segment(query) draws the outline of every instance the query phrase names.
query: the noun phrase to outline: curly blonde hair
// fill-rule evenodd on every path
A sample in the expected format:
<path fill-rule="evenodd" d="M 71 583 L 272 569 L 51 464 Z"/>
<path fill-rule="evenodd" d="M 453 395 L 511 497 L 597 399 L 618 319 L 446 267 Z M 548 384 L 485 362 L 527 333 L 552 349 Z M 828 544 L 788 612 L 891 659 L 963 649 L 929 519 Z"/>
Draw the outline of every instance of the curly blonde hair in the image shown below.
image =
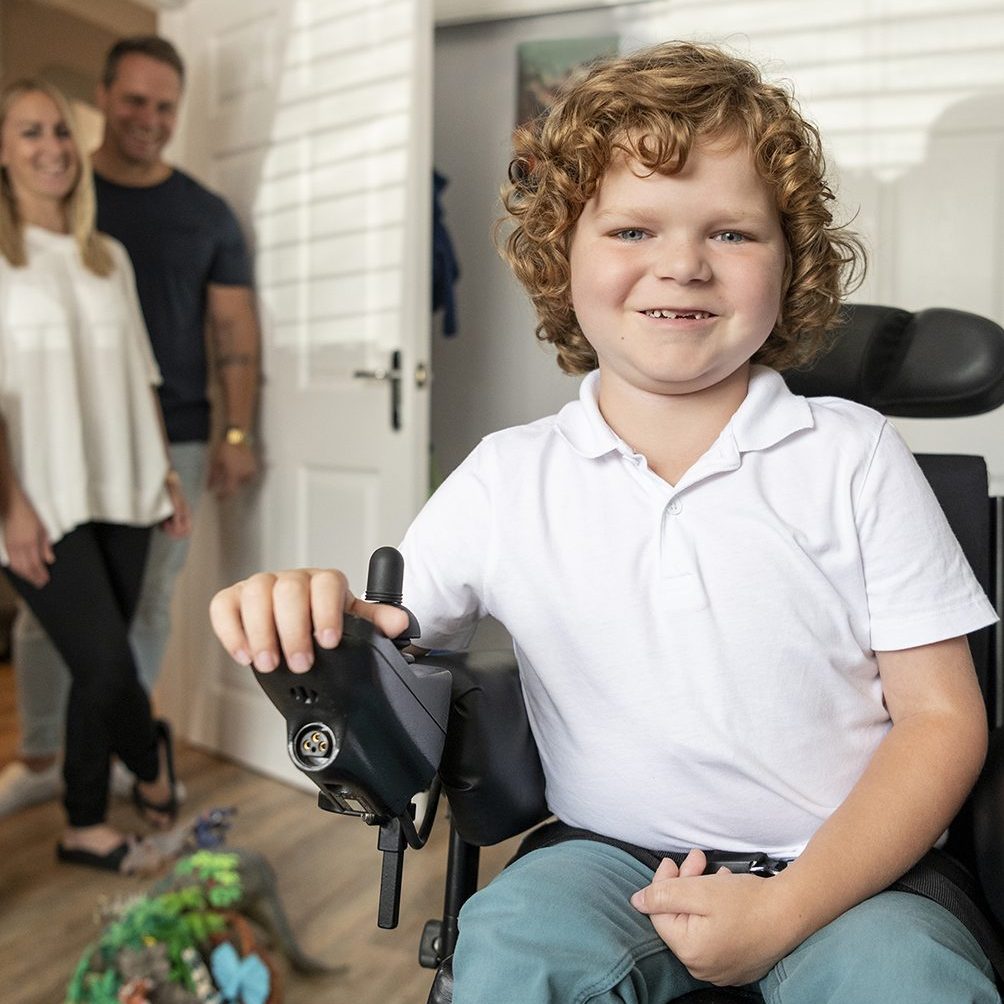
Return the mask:
<path fill-rule="evenodd" d="M 529 294 L 538 315 L 537 338 L 555 345 L 560 368 L 569 373 L 582 374 L 597 367 L 597 356 L 578 324 L 570 298 L 569 245 L 583 206 L 595 193 L 615 154 L 626 155 L 650 170 L 670 175 L 681 170 L 698 140 L 735 139 L 748 145 L 756 169 L 774 194 L 786 242 L 786 263 L 778 323 L 752 360 L 781 369 L 806 364 L 825 347 L 844 293 L 864 274 L 864 249 L 854 233 L 833 223 L 833 194 L 825 181 L 825 163 L 817 129 L 803 118 L 789 92 L 764 81 L 757 66 L 714 47 L 672 41 L 598 63 L 581 79 L 570 84 L 546 113 L 516 131 L 508 184 L 501 189 L 506 215 L 498 225 L 514 224 L 503 241 L 500 228 L 495 235 L 501 253 Z"/>

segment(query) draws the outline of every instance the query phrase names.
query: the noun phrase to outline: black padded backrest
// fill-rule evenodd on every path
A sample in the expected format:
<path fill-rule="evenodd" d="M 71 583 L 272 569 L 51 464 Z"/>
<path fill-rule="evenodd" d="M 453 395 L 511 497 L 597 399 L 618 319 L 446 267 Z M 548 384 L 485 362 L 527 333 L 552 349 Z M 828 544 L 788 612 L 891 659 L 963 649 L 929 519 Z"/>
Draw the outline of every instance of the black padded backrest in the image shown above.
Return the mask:
<path fill-rule="evenodd" d="M 808 368 L 786 372 L 785 378 L 795 392 L 808 396 L 834 395 L 862 403 L 891 416 L 944 418 L 982 414 L 1004 404 L 1004 329 L 991 320 L 968 312 L 944 308 L 934 308 L 913 313 L 897 308 L 869 305 L 846 305 L 842 310 L 842 324 L 835 333 L 829 349 Z"/>
<path fill-rule="evenodd" d="M 991 595 L 991 508 L 988 496 L 988 476 L 986 463 L 982 457 L 948 454 L 917 454 L 916 458 L 931 486 L 979 582 L 987 594 Z M 988 707 L 993 708 L 991 689 L 993 685 L 990 660 L 992 626 L 972 633 L 969 638 L 975 666 Z"/>
<path fill-rule="evenodd" d="M 840 323 L 827 350 L 810 366 L 783 374 L 793 392 L 808 396 L 838 396 L 862 403 L 890 416 L 933 418 L 972 416 L 993 410 L 1004 404 L 1004 328 L 986 317 L 949 308 L 935 308 L 914 312 L 892 307 L 859 304 L 843 306 Z M 1000 607 L 1000 581 L 1004 571 L 992 572 L 995 538 L 985 465 L 976 457 L 932 456 L 918 457 L 982 586 Z M 969 636 L 975 661 L 994 724 L 998 720 L 1003 674 L 1001 644 L 996 642 L 993 627 Z"/>

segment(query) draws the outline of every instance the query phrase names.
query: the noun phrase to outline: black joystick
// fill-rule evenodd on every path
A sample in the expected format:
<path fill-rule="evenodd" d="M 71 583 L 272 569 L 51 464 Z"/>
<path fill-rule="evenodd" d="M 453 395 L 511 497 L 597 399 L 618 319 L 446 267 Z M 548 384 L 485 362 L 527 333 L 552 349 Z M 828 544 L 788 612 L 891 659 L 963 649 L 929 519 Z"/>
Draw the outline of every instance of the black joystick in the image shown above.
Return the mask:
<path fill-rule="evenodd" d="M 423 846 L 435 813 L 435 795 L 430 796 L 430 808 L 420 827 L 416 827 L 411 799 L 420 791 L 438 792 L 436 775 L 444 747 L 451 700 L 451 673 L 440 665 L 415 660 L 403 651 L 421 632 L 416 618 L 402 604 L 403 558 L 393 547 L 381 547 L 371 557 L 365 600 L 398 606 L 409 614 L 408 628 L 392 641 L 367 619 L 345 614 L 342 639 L 335 650 L 323 649 L 315 644 L 313 669 L 301 674 L 291 672 L 283 659 L 273 673 L 254 673 L 259 684 L 287 722 L 287 749 L 294 764 L 320 788 L 318 805 L 329 812 L 357 816 L 380 829 L 378 848 L 384 852 L 378 922 L 381 927 L 396 926 L 404 848 Z"/>
<path fill-rule="evenodd" d="M 421 630 L 419 623 L 413 613 L 402 604 L 404 565 L 403 558 L 398 550 L 389 546 L 379 548 L 372 553 L 369 563 L 366 589 L 364 599 L 369 602 L 390 605 L 401 609 L 408 614 L 409 622 L 405 630 L 392 640 L 399 649 L 407 647 L 414 638 L 420 636 Z"/>

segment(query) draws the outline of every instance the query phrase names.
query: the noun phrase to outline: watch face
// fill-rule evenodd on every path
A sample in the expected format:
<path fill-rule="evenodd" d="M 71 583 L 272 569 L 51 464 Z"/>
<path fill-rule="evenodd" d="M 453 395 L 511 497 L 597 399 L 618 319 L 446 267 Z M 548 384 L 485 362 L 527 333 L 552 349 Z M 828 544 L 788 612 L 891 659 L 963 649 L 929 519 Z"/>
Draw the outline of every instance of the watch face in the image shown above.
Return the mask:
<path fill-rule="evenodd" d="M 237 428 L 229 428 L 226 432 L 226 442 L 231 445 L 243 445 L 247 440 L 247 434 L 244 430 Z"/>

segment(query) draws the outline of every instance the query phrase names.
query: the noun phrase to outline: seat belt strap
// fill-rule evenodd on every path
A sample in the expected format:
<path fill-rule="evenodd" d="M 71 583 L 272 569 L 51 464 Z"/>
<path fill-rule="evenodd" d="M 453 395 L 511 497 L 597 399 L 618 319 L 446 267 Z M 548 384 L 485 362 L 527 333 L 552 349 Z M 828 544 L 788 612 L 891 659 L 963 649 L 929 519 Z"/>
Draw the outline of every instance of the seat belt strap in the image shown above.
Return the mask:
<path fill-rule="evenodd" d="M 986 908 L 982 904 L 983 897 L 974 878 L 967 868 L 946 852 L 934 849 L 926 854 L 914 867 L 888 888 L 893 891 L 904 891 L 925 897 L 940 905 L 951 913 L 963 924 L 978 943 L 994 969 L 998 988 L 1004 988 L 1004 945 L 998 932 L 988 917 Z"/>
<path fill-rule="evenodd" d="M 534 830 L 524 839 L 510 863 L 531 851 L 571 840 L 588 840 L 616 847 L 628 853 L 645 866 L 655 870 L 663 859 L 670 858 L 680 865 L 686 857 L 686 853 L 652 851 L 599 833 L 572 827 L 558 820 L 553 820 Z M 751 853 L 716 851 L 705 851 L 707 859 L 707 872 L 717 871 L 723 866 L 736 873 L 748 873 L 764 877 L 775 875 L 786 867 L 788 862 L 783 859 L 772 858 L 762 853 Z"/>

